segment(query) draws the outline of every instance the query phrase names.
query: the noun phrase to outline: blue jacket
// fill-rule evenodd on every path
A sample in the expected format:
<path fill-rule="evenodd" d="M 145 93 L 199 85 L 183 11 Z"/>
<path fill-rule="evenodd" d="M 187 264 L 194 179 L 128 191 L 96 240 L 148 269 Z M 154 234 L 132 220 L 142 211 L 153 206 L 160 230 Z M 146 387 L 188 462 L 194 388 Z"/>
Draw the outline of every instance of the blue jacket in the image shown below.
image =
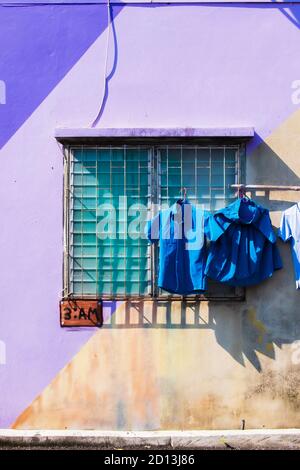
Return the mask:
<path fill-rule="evenodd" d="M 238 199 L 227 207 L 215 213 L 213 217 L 222 231 L 217 237 L 212 233 L 210 239 L 212 240 L 205 270 L 205 274 L 212 279 L 235 286 L 246 286 L 256 284 L 271 276 L 276 269 L 282 268 L 282 263 L 278 249 L 276 245 L 276 237 L 273 231 L 268 210 L 248 199 Z"/>
<path fill-rule="evenodd" d="M 206 289 L 207 280 L 205 273 L 205 268 L 207 256 L 207 246 L 206 233 L 210 233 L 215 237 L 221 235 L 222 231 L 218 224 L 208 214 L 201 209 L 191 205 L 187 199 L 181 204 L 176 203 L 168 209 L 159 212 L 153 220 L 148 222 L 146 228 L 146 232 L 148 239 L 152 242 L 159 241 L 159 267 L 158 286 L 168 292 L 183 295 L 201 293 Z"/>

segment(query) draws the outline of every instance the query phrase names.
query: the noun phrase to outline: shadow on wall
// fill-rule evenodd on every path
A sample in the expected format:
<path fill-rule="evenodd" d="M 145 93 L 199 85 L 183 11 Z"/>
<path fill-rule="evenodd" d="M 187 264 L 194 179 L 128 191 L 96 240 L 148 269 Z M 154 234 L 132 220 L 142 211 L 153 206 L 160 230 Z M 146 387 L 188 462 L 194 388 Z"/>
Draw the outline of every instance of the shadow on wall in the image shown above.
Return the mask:
<path fill-rule="evenodd" d="M 260 286 L 248 288 L 247 302 L 218 302 L 214 301 L 204 302 L 189 300 L 174 301 L 166 300 L 149 301 L 137 300 L 127 300 L 122 307 L 108 315 L 102 328 L 124 329 L 139 328 L 182 330 L 187 329 L 210 330 L 214 332 L 217 343 L 229 353 L 238 363 L 245 366 L 245 357 L 261 373 L 262 368 L 258 353 L 275 360 L 275 346 L 280 348 L 285 344 L 290 344 L 300 339 L 300 329 L 297 306 L 300 292 L 296 291 L 291 265 L 285 284 L 285 289 L 281 292 L 278 286 L 283 284 L 282 278 L 287 276 L 282 271 L 275 274 L 273 279 L 265 281 Z"/>
<path fill-rule="evenodd" d="M 255 139 L 261 143 L 247 157 L 246 184 L 269 185 L 285 185 L 300 186 L 300 177 L 294 172 L 291 169 L 273 149 L 256 134 Z M 290 207 L 294 204 L 298 196 L 300 197 L 300 192 L 290 191 L 281 192 L 282 199 L 277 200 L 272 197 L 273 191 L 268 190 L 262 191 L 257 191 L 253 190 L 249 192 L 249 196 L 257 202 L 272 211 L 283 211 Z M 292 197 L 291 200 L 287 200 L 287 196 Z"/>
<path fill-rule="evenodd" d="M 284 269 L 274 273 L 273 277 L 256 286 L 247 288 L 246 302 L 234 301 L 216 301 L 202 302 L 186 299 L 180 300 L 128 301 L 113 315 L 108 315 L 104 328 L 156 328 L 179 329 L 198 329 L 214 331 L 217 343 L 223 348 L 241 365 L 245 366 L 245 357 L 261 373 L 262 367 L 259 355 L 261 354 L 275 360 L 275 347 L 281 348 L 285 344 L 290 344 L 300 338 L 299 309 L 300 292 L 295 289 L 295 285 L 291 255 L 289 246 L 278 240 L 279 248 L 283 259 Z M 300 179 L 266 143 L 262 143 L 248 158 L 247 167 L 247 183 L 251 184 L 290 185 L 300 185 Z M 290 196 L 292 201 L 272 199 L 272 191 L 254 192 L 250 195 L 257 202 L 273 211 L 282 211 L 294 204 L 298 193 L 284 192 L 283 197 Z"/>

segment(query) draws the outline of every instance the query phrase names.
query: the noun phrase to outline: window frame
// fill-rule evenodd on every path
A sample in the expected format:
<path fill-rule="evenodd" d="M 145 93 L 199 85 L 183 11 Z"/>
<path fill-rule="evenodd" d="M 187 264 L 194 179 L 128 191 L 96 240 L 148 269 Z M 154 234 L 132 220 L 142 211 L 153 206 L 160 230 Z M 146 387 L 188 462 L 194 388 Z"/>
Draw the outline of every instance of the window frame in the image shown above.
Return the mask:
<path fill-rule="evenodd" d="M 189 295 L 185 296 L 163 293 L 157 285 L 158 271 L 158 249 L 157 244 L 151 244 L 150 251 L 151 255 L 151 290 L 149 294 L 140 295 L 134 294 L 114 294 L 110 295 L 106 294 L 101 295 L 87 294 L 81 295 L 70 292 L 71 279 L 70 278 L 70 234 L 70 203 L 71 159 L 73 150 L 78 148 L 121 147 L 125 145 L 135 147 L 145 148 L 149 149 L 151 162 L 150 167 L 151 172 L 150 177 L 150 204 L 159 202 L 158 163 L 158 152 L 160 148 L 166 145 L 171 146 L 207 146 L 212 147 L 233 146 L 238 147 L 238 154 L 236 170 L 236 177 L 235 184 L 245 183 L 245 157 L 246 147 L 244 139 L 229 139 L 225 138 L 199 139 L 188 138 L 172 139 L 147 138 L 142 140 L 133 138 L 131 139 L 116 139 L 93 142 L 73 143 L 64 145 L 63 149 L 64 161 L 63 196 L 63 281 L 62 299 L 74 299 L 123 300 L 135 300 L 180 301 L 184 300 L 189 301 L 245 301 L 245 288 L 239 287 L 234 288 L 234 293 L 230 295 L 215 295 L 205 294 Z"/>

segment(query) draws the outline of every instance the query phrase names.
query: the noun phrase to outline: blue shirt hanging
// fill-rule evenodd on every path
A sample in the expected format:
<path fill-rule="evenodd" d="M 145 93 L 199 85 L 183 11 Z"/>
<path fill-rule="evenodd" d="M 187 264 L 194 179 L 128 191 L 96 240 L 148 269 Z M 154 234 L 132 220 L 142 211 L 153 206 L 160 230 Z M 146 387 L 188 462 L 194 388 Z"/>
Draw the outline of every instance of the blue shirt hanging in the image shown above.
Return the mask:
<path fill-rule="evenodd" d="M 256 203 L 249 199 L 244 198 L 238 199 L 227 207 L 215 213 L 213 217 L 223 232 L 216 236 L 212 233 L 210 237 L 212 241 L 205 271 L 205 274 L 212 279 L 235 286 L 247 286 L 257 284 L 273 275 L 274 270 L 282 268 L 282 263 L 278 249 L 276 245 L 276 237 L 272 228 L 269 211 Z"/>
<path fill-rule="evenodd" d="M 211 233 L 216 237 L 222 233 L 221 229 L 214 219 L 210 218 L 207 212 L 190 204 L 187 199 L 180 204 L 178 202 L 169 208 L 158 213 L 153 219 L 147 223 L 146 232 L 148 239 L 152 242 L 159 241 L 159 265 L 158 286 L 168 292 L 183 295 L 194 294 L 203 292 L 206 288 L 206 281 L 205 268 L 207 256 L 207 248 L 206 233 Z"/>
<path fill-rule="evenodd" d="M 283 212 L 281 222 L 279 233 L 280 238 L 285 242 L 289 241 L 291 245 L 292 255 L 293 260 L 295 277 L 296 285 L 296 289 L 300 289 L 300 203 L 298 203 Z"/>

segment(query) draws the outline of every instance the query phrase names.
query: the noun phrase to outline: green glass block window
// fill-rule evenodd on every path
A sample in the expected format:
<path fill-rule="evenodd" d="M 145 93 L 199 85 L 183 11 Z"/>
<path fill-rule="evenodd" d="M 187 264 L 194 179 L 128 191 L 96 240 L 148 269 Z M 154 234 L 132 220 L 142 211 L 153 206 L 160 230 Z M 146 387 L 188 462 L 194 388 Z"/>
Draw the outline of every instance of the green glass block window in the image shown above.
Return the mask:
<path fill-rule="evenodd" d="M 156 251 L 143 236 L 146 219 L 150 218 L 152 203 L 172 205 L 180 196 L 182 188 L 186 188 L 188 199 L 194 204 L 200 204 L 205 209 L 214 211 L 231 202 L 235 195 L 231 185 L 240 181 L 240 147 L 236 145 L 211 146 L 171 145 L 145 146 L 125 146 L 94 147 L 88 146 L 74 147 L 69 150 L 65 175 L 65 249 L 64 296 L 117 298 L 161 295 L 156 285 L 157 273 Z M 140 219 L 140 224 L 136 223 L 137 215 Z"/>
<path fill-rule="evenodd" d="M 150 189 L 150 179 L 149 174 L 150 156 L 149 149 L 125 148 L 89 148 L 73 149 L 70 162 L 69 235 L 69 267 L 70 289 L 71 293 L 81 297 L 86 295 L 99 296 L 149 295 L 151 290 L 151 266 L 149 245 L 146 239 L 140 237 L 138 232 L 131 231 L 131 236 L 127 236 L 126 231 L 137 216 L 137 212 L 133 209 L 142 205 L 147 208 Z M 144 228 L 141 224 L 140 231 Z"/>
<path fill-rule="evenodd" d="M 237 180 L 239 154 L 239 150 L 238 146 L 229 146 L 215 147 L 168 146 L 159 148 L 160 202 L 172 205 L 179 198 L 179 188 L 186 188 L 187 196 L 191 203 L 195 204 L 199 204 L 205 209 L 213 212 L 221 208 L 230 203 L 235 196 L 235 192 L 231 187 Z"/>

